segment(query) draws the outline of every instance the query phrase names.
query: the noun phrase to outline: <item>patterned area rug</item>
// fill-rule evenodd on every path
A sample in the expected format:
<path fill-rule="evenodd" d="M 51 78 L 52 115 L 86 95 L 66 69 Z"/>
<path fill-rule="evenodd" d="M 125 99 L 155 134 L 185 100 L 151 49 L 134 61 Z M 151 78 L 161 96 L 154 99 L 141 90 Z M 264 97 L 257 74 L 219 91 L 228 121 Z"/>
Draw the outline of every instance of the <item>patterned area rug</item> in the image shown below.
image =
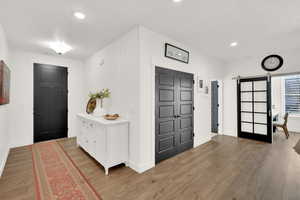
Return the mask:
<path fill-rule="evenodd" d="M 35 177 L 36 197 L 37 200 L 101 200 L 101 197 L 97 193 L 93 187 L 89 184 L 87 180 L 81 172 L 76 166 L 67 154 L 59 143 L 55 141 L 49 141 L 35 144 L 31 146 L 32 150 L 32 154 L 34 173 Z"/>

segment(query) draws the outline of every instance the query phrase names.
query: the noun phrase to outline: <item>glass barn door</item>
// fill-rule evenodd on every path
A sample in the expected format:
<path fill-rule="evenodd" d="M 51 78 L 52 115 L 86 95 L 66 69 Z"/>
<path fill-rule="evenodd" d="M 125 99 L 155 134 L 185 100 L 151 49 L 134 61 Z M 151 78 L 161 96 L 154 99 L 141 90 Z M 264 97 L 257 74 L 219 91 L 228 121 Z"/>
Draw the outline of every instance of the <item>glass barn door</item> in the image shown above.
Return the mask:
<path fill-rule="evenodd" d="M 272 143 L 272 131 L 271 94 L 271 79 L 267 77 L 258 77 L 260 78 L 242 79 L 238 80 L 237 90 L 238 104 L 238 136 L 244 138 L 252 139 L 267 142 Z"/>

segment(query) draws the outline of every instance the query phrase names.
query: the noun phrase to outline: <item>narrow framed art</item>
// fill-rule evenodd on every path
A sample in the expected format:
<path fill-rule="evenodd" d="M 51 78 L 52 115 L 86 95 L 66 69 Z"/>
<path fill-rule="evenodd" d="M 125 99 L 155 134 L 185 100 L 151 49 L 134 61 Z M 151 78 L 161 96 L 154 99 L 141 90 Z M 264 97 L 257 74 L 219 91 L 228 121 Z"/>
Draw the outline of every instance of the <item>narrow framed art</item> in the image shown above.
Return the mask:
<path fill-rule="evenodd" d="M 0 64 L 0 105 L 9 104 L 10 98 L 10 71 L 6 64 L 1 59 Z"/>
<path fill-rule="evenodd" d="M 188 64 L 189 62 L 189 52 L 185 50 L 175 46 L 168 43 L 165 43 L 165 57 L 182 62 Z"/>

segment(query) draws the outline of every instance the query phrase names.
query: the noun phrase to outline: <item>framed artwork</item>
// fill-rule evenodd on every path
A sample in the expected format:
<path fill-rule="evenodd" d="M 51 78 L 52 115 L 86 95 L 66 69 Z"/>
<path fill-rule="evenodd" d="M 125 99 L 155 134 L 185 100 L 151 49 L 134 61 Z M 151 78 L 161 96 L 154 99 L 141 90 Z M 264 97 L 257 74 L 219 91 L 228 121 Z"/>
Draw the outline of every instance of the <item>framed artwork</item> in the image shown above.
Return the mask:
<path fill-rule="evenodd" d="M 6 64 L 5 65 L 4 61 L 0 61 L 0 105 L 9 104 L 10 96 L 10 71 Z"/>
<path fill-rule="evenodd" d="M 197 85 L 198 91 L 199 93 L 208 94 L 209 92 L 208 81 L 198 76 L 197 79 Z"/>
<path fill-rule="evenodd" d="M 200 92 L 204 92 L 204 80 L 199 78 L 198 83 L 198 87 Z"/>
<path fill-rule="evenodd" d="M 188 64 L 189 62 L 189 52 L 185 50 L 170 44 L 166 43 L 165 44 L 165 57 L 172 59 Z"/>

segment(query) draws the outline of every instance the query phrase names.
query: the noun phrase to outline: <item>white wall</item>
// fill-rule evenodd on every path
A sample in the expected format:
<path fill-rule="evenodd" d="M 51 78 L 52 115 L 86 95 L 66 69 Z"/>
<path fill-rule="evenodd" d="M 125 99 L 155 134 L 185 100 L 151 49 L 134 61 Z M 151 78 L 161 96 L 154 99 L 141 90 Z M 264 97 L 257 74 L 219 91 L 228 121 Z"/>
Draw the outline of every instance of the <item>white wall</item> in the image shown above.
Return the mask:
<path fill-rule="evenodd" d="M 76 136 L 77 129 L 76 126 L 76 114 L 85 110 L 84 93 L 83 68 L 83 64 L 81 61 L 66 59 L 57 55 L 57 56 L 44 55 L 42 54 L 19 51 L 11 51 L 11 65 L 12 70 L 11 81 L 11 100 L 10 111 L 11 115 L 10 126 L 10 132 L 11 136 L 10 145 L 12 147 L 27 145 L 33 143 L 33 63 L 49 64 L 68 67 L 68 82 L 69 92 L 68 101 L 69 113 L 68 117 L 69 129 L 68 136 L 71 137 Z"/>
<path fill-rule="evenodd" d="M 199 76 L 206 80 L 222 79 L 223 75 L 223 67 L 222 63 L 215 60 L 202 54 L 194 48 L 178 42 L 163 35 L 154 32 L 144 27 L 139 27 L 141 56 L 140 63 L 140 103 L 140 120 L 141 124 L 140 129 L 142 136 L 140 139 L 141 151 L 141 165 L 137 167 L 142 171 L 147 170 L 155 165 L 155 87 L 155 66 L 163 67 L 194 74 L 195 81 L 198 75 Z M 194 129 L 195 133 L 194 144 L 195 147 L 208 141 L 211 139 L 211 109 L 210 104 L 211 99 L 210 95 L 204 95 L 198 92 L 195 84 L 194 99 L 195 108 L 194 119 Z M 164 46 L 166 42 L 180 47 L 186 49 L 190 52 L 190 60 L 189 64 L 186 64 L 169 59 L 164 57 Z"/>
<path fill-rule="evenodd" d="M 292 132 L 300 133 L 300 116 L 291 116 L 290 114 L 288 121 L 288 130 Z"/>
<path fill-rule="evenodd" d="M 9 131 L 8 122 L 9 109 L 10 105 L 9 104 L 7 105 L 0 105 L 0 176 L 1 176 L 5 163 L 8 154 L 9 146 L 8 147 L 9 141 Z M 10 66 L 10 63 L 8 59 L 8 48 L 5 33 L 1 25 L 0 26 L 0 60 L 4 60 L 6 64 Z"/>
<path fill-rule="evenodd" d="M 237 136 L 237 97 L 236 84 L 236 80 L 232 80 L 232 77 L 235 77 L 239 75 L 241 76 L 264 75 L 268 73 L 261 68 L 261 63 L 263 56 L 261 57 L 257 57 L 250 59 L 238 61 L 227 65 L 226 70 L 224 81 L 224 134 L 233 136 Z M 300 71 L 300 66 L 299 53 L 296 49 L 292 52 L 283 52 L 278 54 L 283 56 L 284 60 L 284 64 L 282 68 L 274 73 L 279 73 L 296 72 Z"/>
<path fill-rule="evenodd" d="M 155 165 L 155 158 L 154 137 L 155 133 L 154 124 L 154 92 L 155 88 L 154 81 L 155 75 L 154 73 L 155 65 L 159 66 L 192 73 L 196 76 L 200 76 L 208 80 L 219 79 L 223 76 L 221 64 L 213 59 L 203 56 L 196 50 L 186 46 L 166 37 L 139 26 L 124 35 L 123 36 L 89 58 L 86 62 L 86 81 L 87 85 L 86 94 L 86 99 L 88 99 L 88 92 L 94 92 L 104 88 L 110 88 L 112 95 L 107 106 L 110 113 L 117 112 L 130 120 L 130 157 L 129 166 L 139 172 L 143 172 Z M 211 125 L 210 116 L 211 112 L 210 107 L 210 95 L 201 95 L 195 89 L 195 147 L 210 140 L 210 133 Z M 164 47 L 165 41 L 187 49 L 191 52 L 191 57 L 190 64 L 184 64 L 168 59 L 164 57 Z M 104 65 L 100 65 L 104 60 Z"/>
<path fill-rule="evenodd" d="M 135 28 L 103 49 L 97 52 L 89 58 L 87 60 L 85 64 L 85 78 L 86 82 L 85 97 L 87 102 L 89 92 L 94 92 L 102 90 L 104 88 L 109 88 L 111 92 L 111 98 L 105 100 L 104 106 L 107 108 L 109 113 L 119 113 L 121 117 L 127 118 L 130 122 L 130 136 L 129 140 L 130 156 L 129 166 L 135 169 L 140 161 L 140 146 L 139 139 L 143 133 L 140 130 L 140 115 L 139 111 L 140 105 L 139 97 L 140 95 L 139 90 L 140 86 L 139 84 L 140 80 L 139 73 L 139 56 L 138 29 Z M 101 65 L 100 63 L 105 63 Z"/>
<path fill-rule="evenodd" d="M 275 77 L 271 79 L 272 83 L 272 112 L 277 113 L 279 113 L 281 116 L 283 111 L 282 97 L 283 93 L 282 94 L 282 89 L 281 84 L 282 86 L 282 81 L 281 77 Z"/>

